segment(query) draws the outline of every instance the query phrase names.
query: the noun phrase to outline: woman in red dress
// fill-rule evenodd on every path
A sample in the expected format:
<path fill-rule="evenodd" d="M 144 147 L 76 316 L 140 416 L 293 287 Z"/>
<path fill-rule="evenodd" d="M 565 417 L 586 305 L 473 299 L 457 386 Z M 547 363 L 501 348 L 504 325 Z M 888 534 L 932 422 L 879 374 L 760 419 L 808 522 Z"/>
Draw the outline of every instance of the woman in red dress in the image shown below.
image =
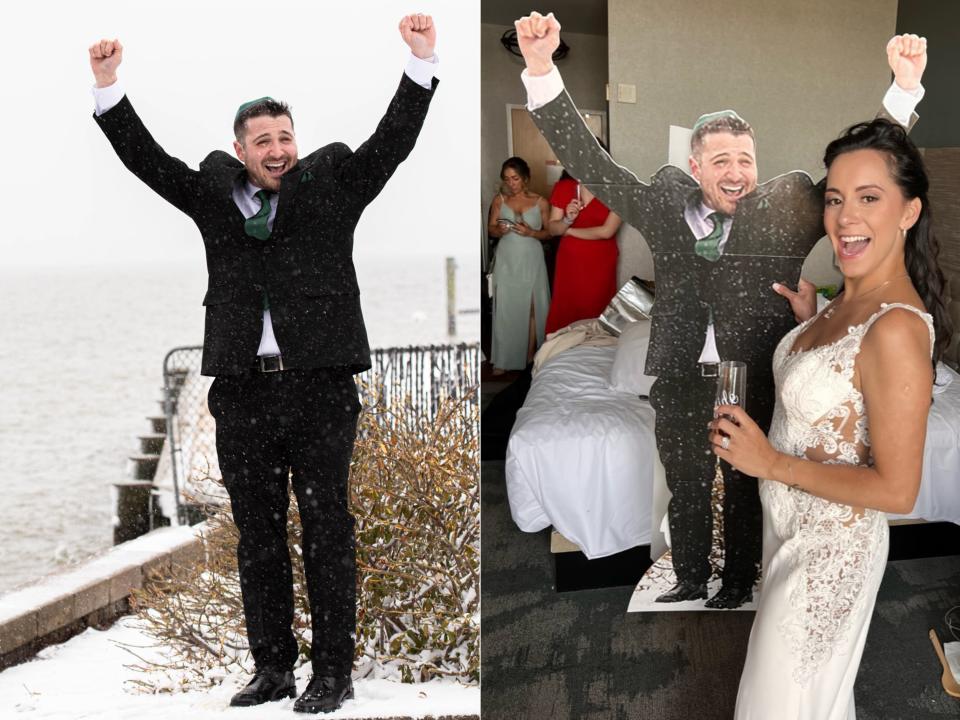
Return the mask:
<path fill-rule="evenodd" d="M 565 171 L 554 187 L 550 198 L 551 212 L 548 227 L 552 235 L 562 235 L 556 259 L 553 292 L 545 329 L 546 334 L 554 332 L 577 320 L 598 317 L 617 292 L 616 273 L 618 252 L 616 234 L 621 222 L 620 217 L 605 206 Z"/>

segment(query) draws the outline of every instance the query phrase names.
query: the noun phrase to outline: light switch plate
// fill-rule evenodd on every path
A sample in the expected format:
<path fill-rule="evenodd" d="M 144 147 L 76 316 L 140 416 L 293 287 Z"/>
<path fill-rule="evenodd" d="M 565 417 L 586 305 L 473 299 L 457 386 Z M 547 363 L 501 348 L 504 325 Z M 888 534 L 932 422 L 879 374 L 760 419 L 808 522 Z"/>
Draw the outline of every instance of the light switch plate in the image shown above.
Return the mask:
<path fill-rule="evenodd" d="M 632 84 L 618 84 L 617 97 L 618 102 L 627 103 L 637 103 L 636 86 Z"/>

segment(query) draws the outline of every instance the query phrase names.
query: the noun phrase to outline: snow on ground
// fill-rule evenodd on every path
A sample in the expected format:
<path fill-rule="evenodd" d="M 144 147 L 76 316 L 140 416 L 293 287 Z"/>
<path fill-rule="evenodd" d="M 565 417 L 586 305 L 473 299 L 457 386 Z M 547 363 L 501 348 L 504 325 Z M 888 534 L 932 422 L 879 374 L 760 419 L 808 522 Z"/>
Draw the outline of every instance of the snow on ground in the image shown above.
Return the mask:
<path fill-rule="evenodd" d="M 89 629 L 65 643 L 42 650 L 34 660 L 0 672 L 0 718 L 53 718 L 67 720 L 169 720 L 175 718 L 194 720 L 289 720 L 293 717 L 310 717 L 293 712 L 293 699 L 269 703 L 253 708 L 230 708 L 230 696 L 248 682 L 250 676 L 230 676 L 216 689 L 186 693 L 149 695 L 134 692 L 128 681 L 142 676 L 125 666 L 140 662 L 118 643 L 136 647 L 137 654 L 146 659 L 157 658 L 155 649 L 140 650 L 153 642 L 141 630 L 143 621 L 127 615 L 105 631 Z M 479 715 L 480 693 L 478 687 L 466 687 L 451 681 L 437 680 L 421 684 L 403 684 L 386 680 L 354 680 L 356 698 L 335 713 L 317 716 L 325 718 L 369 718 L 402 716 Z M 304 691 L 309 678 L 309 667 L 302 667 L 296 671 L 298 692 Z"/>

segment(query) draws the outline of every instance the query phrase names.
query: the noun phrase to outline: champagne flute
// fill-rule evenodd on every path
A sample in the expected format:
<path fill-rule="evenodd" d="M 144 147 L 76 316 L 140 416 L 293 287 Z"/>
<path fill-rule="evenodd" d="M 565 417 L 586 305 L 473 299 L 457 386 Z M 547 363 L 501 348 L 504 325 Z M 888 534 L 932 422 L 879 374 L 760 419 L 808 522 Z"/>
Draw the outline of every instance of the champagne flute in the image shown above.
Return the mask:
<path fill-rule="evenodd" d="M 715 408 L 721 405 L 736 405 L 744 409 L 746 408 L 745 399 L 747 367 L 743 361 L 722 361 L 719 365 Z M 733 417 L 725 416 L 729 420 L 733 421 Z"/>
<path fill-rule="evenodd" d="M 716 408 L 722 405 L 736 405 L 745 409 L 745 398 L 747 367 L 743 361 L 721 361 L 719 365 L 716 395 L 714 407 Z M 718 415 L 715 409 L 714 417 L 724 417 L 732 422 L 736 422 L 732 416 L 726 414 Z M 720 432 L 725 440 L 726 435 Z"/>

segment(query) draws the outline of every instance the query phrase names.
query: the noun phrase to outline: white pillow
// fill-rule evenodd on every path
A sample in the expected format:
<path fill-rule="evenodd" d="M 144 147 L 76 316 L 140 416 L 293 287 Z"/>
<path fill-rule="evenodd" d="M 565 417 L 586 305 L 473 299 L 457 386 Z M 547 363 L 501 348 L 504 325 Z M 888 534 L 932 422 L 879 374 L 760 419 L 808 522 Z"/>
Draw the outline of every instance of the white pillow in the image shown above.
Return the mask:
<path fill-rule="evenodd" d="M 651 387 L 656 378 L 644 374 L 644 370 L 649 340 L 650 324 L 649 319 L 627 324 L 619 337 L 614 361 L 611 371 L 610 388 L 615 391 L 638 395 L 648 395 Z"/>

